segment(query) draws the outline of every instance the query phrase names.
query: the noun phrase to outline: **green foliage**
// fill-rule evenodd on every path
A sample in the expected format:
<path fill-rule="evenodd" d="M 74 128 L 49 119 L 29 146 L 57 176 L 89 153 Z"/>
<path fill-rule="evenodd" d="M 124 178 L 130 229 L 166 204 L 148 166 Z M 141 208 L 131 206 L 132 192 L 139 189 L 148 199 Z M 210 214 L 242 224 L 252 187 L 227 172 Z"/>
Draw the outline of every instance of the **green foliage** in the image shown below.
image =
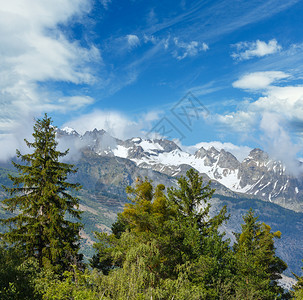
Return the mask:
<path fill-rule="evenodd" d="M 40 299 L 39 295 L 35 291 L 35 287 L 33 282 L 33 278 L 37 275 L 37 262 L 33 260 L 24 261 L 22 254 L 16 249 L 2 244 L 0 247 L 0 299 L 6 300 L 18 300 L 16 299 L 25 300 Z"/>
<path fill-rule="evenodd" d="M 97 290 L 94 284 L 94 277 L 87 270 L 84 272 L 78 270 L 75 265 L 71 271 L 65 271 L 62 278 L 61 278 L 50 270 L 48 268 L 40 273 L 35 280 L 35 285 L 36 289 L 41 295 L 42 299 L 49 300 L 71 300 L 69 299 L 78 300 L 88 300 L 101 299 L 98 296 Z"/>
<path fill-rule="evenodd" d="M 138 180 L 134 188 L 129 187 L 127 191 L 130 196 L 131 203 L 125 205 L 124 211 L 118 215 L 118 220 L 112 227 L 113 231 L 111 235 L 104 233 L 95 233 L 98 241 L 94 246 L 98 253 L 92 262 L 93 266 L 103 271 L 102 286 L 109 286 L 105 295 L 111 299 L 149 299 L 153 297 L 157 299 L 170 299 L 173 295 L 174 299 L 216 299 L 230 294 L 231 290 L 229 282 L 232 276 L 232 252 L 228 245 L 228 241 L 223 241 L 223 234 L 219 234 L 218 227 L 227 219 L 225 206 L 216 216 L 210 218 L 209 213 L 210 206 L 209 201 L 214 191 L 210 189 L 209 184 L 204 186 L 201 178 L 196 171 L 190 170 L 187 174 L 187 178 L 181 177 L 178 182 L 180 189 L 169 189 L 167 198 L 164 192 L 166 187 L 159 185 L 154 189 L 151 182 Z"/>
<path fill-rule="evenodd" d="M 205 224 L 205 218 L 208 217 L 210 207 L 210 203 L 208 202 L 211 198 L 215 190 L 211 189 L 209 183 L 203 187 L 202 177 L 200 177 L 198 173 L 191 168 L 187 173 L 187 178 L 182 176 L 178 181 L 179 189 L 173 188 L 168 189 L 168 196 L 171 202 L 175 204 L 178 212 L 181 217 L 186 218 L 192 221 L 197 223 L 201 229 Z M 204 204 L 203 208 L 200 206 Z"/>
<path fill-rule="evenodd" d="M 301 276 L 301 277 L 293 273 L 293 274 L 297 280 L 296 284 L 294 284 L 292 288 L 293 288 L 292 295 L 294 299 L 302 300 L 303 298 L 303 276 Z M 303 271 L 303 268 L 302 269 Z"/>
<path fill-rule="evenodd" d="M 67 154 L 69 150 L 62 152 L 56 150 L 57 144 L 55 137 L 55 128 L 51 125 L 52 121 L 45 115 L 44 119 L 39 119 L 34 126 L 34 142 L 25 141 L 28 147 L 33 149 L 33 153 L 22 155 L 17 149 L 17 156 L 22 159 L 23 164 L 12 163 L 19 172 L 18 176 L 9 175 L 14 187 L 2 187 L 11 197 L 2 201 L 6 210 L 10 212 L 17 212 L 18 214 L 5 219 L 0 219 L 3 224 L 9 226 L 9 230 L 0 236 L 6 241 L 23 251 L 25 258 L 36 257 L 39 262 L 39 266 L 51 267 L 60 270 L 66 269 L 76 258 L 79 247 L 79 230 L 82 225 L 78 222 L 73 222 L 66 219 L 67 214 L 75 218 L 80 218 L 80 211 L 74 208 L 78 206 L 78 199 L 70 195 L 69 190 L 80 188 L 79 184 L 67 183 L 67 175 L 76 172 L 72 165 L 60 162 L 59 159 Z"/>
<path fill-rule="evenodd" d="M 14 175 L 14 176 L 18 175 L 18 173 L 11 170 L 0 167 L 0 182 L 3 184 L 7 186 L 11 186 L 11 180 L 9 178 L 9 174 Z"/>
<path fill-rule="evenodd" d="M 258 222 L 258 217 L 254 217 L 254 213 L 251 209 L 243 218 L 244 222 L 241 234 L 236 234 L 236 242 L 234 245 L 235 256 L 237 267 L 236 294 L 237 299 L 275 299 L 278 297 L 283 295 L 283 289 L 278 286 L 277 280 L 281 278 L 281 273 L 288 267 L 275 253 L 274 238 L 280 238 L 281 234 L 280 232 L 271 233 L 271 228 L 264 223 Z"/>

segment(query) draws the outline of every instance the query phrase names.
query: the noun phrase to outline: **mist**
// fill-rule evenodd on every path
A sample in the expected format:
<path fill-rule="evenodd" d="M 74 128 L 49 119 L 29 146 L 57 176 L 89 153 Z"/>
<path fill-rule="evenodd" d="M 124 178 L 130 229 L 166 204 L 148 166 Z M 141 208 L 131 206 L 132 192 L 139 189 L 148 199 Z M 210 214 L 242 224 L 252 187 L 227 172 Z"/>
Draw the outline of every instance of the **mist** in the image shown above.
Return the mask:
<path fill-rule="evenodd" d="M 286 172 L 291 175 L 297 177 L 303 174 L 303 167 L 300 163 L 298 159 L 297 154 L 300 150 L 300 146 L 292 142 L 291 138 L 286 130 L 286 126 L 285 122 L 278 114 L 265 112 L 267 113 L 263 113 L 260 125 L 260 129 L 262 130 L 263 134 L 260 141 L 265 150 L 270 156 L 273 159 L 282 161 L 286 168 Z"/>

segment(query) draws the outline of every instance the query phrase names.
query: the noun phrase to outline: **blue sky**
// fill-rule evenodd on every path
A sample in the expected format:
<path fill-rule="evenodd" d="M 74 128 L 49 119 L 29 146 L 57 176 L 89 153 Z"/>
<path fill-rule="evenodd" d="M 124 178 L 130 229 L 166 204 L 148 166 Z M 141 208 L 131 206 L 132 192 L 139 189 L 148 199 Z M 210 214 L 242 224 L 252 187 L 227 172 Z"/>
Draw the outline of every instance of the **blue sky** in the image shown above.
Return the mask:
<path fill-rule="evenodd" d="M 33 118 L 41 117 L 46 112 L 51 116 L 58 127 L 71 126 L 81 133 L 95 128 L 108 130 L 112 135 L 123 139 L 135 136 L 148 136 L 152 130 L 159 134 L 161 125 L 172 126 L 169 138 L 176 138 L 185 146 L 206 142 L 232 143 L 245 151 L 250 147 L 261 147 L 279 159 L 286 159 L 302 155 L 303 95 L 302 77 L 303 73 L 303 1 L 281 1 L 277 0 L 249 1 L 156 1 L 78 0 L 9 0 L 0 4 L 0 125 L 1 159 L 6 159 L 15 153 L 16 148 L 22 149 L 23 139 L 32 133 Z M 194 108 L 190 108 L 194 98 L 199 100 Z"/>

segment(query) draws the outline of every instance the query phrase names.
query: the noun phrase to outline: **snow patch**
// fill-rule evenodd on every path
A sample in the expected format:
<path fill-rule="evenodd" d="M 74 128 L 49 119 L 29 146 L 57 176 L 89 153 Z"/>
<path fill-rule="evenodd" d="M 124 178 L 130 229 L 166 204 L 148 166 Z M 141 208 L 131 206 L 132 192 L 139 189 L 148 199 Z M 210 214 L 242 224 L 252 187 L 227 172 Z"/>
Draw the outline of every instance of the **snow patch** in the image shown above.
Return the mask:
<path fill-rule="evenodd" d="M 65 127 L 61 130 L 67 133 L 67 134 L 71 134 L 75 132 L 76 131 L 72 128 L 65 126 L 67 127 Z"/>
<path fill-rule="evenodd" d="M 139 144 L 143 149 L 146 152 L 157 150 L 161 150 L 162 151 L 164 150 L 162 146 L 160 144 L 151 142 L 152 141 L 146 140 L 144 140 L 140 143 Z"/>
<path fill-rule="evenodd" d="M 128 148 L 127 148 L 123 146 L 119 145 L 114 149 L 113 150 L 114 155 L 122 158 L 127 158 L 128 154 Z"/>

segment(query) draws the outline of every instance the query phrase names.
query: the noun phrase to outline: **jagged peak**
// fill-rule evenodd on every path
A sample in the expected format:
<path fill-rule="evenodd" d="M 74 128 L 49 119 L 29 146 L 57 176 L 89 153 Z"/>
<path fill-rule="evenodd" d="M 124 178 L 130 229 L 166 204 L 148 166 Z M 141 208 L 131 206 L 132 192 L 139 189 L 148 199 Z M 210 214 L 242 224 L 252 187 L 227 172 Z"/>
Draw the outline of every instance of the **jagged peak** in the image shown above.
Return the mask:
<path fill-rule="evenodd" d="M 224 150 L 225 149 L 221 149 L 220 152 L 218 162 L 218 166 L 222 167 L 223 168 L 235 169 L 239 167 L 240 163 L 237 159 L 233 154 L 229 152 Z"/>
<path fill-rule="evenodd" d="M 250 151 L 248 158 L 249 158 L 260 161 L 260 160 L 265 161 L 263 160 L 268 160 L 269 158 L 268 154 L 259 148 L 254 148 L 254 149 Z"/>
<path fill-rule="evenodd" d="M 220 152 L 213 146 L 212 146 L 207 150 L 208 154 L 209 154 L 213 156 L 215 156 L 219 154 Z"/>
<path fill-rule="evenodd" d="M 105 129 L 98 130 L 97 128 L 93 128 L 95 129 L 91 131 L 86 131 L 83 135 L 83 137 L 90 136 L 96 136 L 111 135 L 104 130 Z"/>
<path fill-rule="evenodd" d="M 163 147 L 164 151 L 166 152 L 170 152 L 174 150 L 180 150 L 181 152 L 181 148 L 173 141 L 164 139 L 155 139 L 154 141 Z"/>
<path fill-rule="evenodd" d="M 95 129 L 91 132 L 96 133 L 103 134 L 107 133 L 104 129 L 98 130 L 97 128 L 93 128 Z"/>
<path fill-rule="evenodd" d="M 207 154 L 207 150 L 203 147 L 200 148 L 200 149 L 195 152 L 194 156 L 197 158 L 202 158 L 206 156 Z"/>
<path fill-rule="evenodd" d="M 220 152 L 220 157 L 229 157 L 234 159 L 234 160 L 238 161 L 238 159 L 234 156 L 236 155 L 234 155 L 230 152 L 223 149 L 221 149 Z"/>

